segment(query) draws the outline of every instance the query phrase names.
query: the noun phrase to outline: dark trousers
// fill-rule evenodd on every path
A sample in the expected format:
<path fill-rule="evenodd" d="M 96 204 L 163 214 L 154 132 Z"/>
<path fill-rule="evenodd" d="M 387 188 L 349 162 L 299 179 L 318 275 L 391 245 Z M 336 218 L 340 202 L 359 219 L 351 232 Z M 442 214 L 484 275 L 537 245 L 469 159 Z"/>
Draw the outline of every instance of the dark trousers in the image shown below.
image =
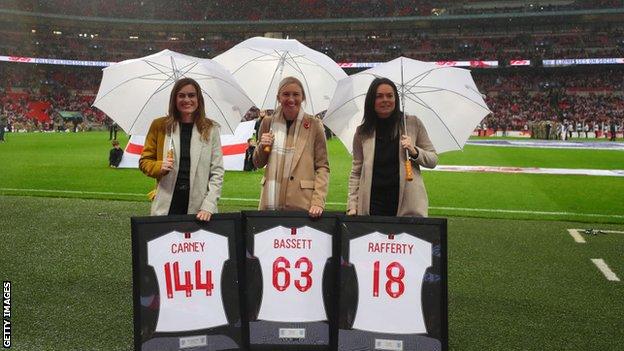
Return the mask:
<path fill-rule="evenodd" d="M 109 140 L 117 140 L 117 130 L 118 130 L 116 126 L 111 126 L 109 129 Z"/>
<path fill-rule="evenodd" d="M 169 211 L 168 215 L 183 215 L 188 214 L 189 192 L 190 188 L 189 184 L 178 184 L 181 182 L 176 182 L 175 190 L 174 190 L 171 202 Z"/>

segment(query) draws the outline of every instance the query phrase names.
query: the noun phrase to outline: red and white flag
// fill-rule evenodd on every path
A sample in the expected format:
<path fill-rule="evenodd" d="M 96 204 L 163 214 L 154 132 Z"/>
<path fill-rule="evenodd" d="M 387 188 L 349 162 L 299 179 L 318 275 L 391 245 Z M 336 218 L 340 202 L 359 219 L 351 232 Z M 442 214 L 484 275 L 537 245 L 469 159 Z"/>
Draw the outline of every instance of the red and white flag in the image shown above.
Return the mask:
<path fill-rule="evenodd" d="M 237 170 L 242 171 L 244 164 L 244 157 L 248 146 L 247 141 L 254 133 L 255 121 L 247 121 L 239 124 L 235 131 L 235 134 L 225 135 L 221 135 L 221 139 L 224 167 L 227 170 Z M 138 168 L 138 164 L 145 140 L 145 136 L 133 135 L 126 146 L 119 168 Z"/>

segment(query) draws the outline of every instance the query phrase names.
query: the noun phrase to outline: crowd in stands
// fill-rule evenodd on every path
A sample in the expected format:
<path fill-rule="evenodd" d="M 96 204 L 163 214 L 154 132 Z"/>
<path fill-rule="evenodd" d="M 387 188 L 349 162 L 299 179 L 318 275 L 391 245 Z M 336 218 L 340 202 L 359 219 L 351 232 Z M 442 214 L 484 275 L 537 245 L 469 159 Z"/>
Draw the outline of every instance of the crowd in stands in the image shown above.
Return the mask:
<path fill-rule="evenodd" d="M 343 1 L 339 0 L 305 0 L 297 2 L 295 7 L 291 1 L 283 0 L 261 0 L 257 1 L 237 0 L 206 1 L 202 0 L 178 0 L 174 2 L 163 0 L 120 0 L 98 1 L 48 0 L 3 0 L 2 8 L 41 13 L 55 13 L 82 16 L 101 17 L 154 19 L 163 20 L 245 20 L 249 21 L 302 19 L 315 18 L 356 18 L 422 16 L 471 15 L 489 13 L 532 12 L 560 11 L 611 8 L 619 8 L 623 6 L 620 0 L 577 1 L 542 2 L 536 1 L 529 4 L 520 2 L 466 1 L 439 0 L 435 1 L 419 0 L 390 0 L 386 1 L 362 0 Z"/>
<path fill-rule="evenodd" d="M 596 124 L 605 124 L 615 118 L 620 126 L 624 120 L 624 84 L 621 69 L 554 69 L 490 70 L 472 71 L 478 88 L 487 95 L 486 102 L 493 112 L 483 121 L 489 128 L 495 130 L 527 130 L 532 125 L 541 121 L 560 122 L 564 120 L 585 123 L 592 128 Z M 101 77 L 100 68 L 84 68 L 64 66 L 23 64 L 19 63 L 0 63 L 0 114 L 6 116 L 12 129 L 16 131 L 94 129 L 107 127 L 110 122 L 102 112 L 92 106 Z M 83 117 L 83 121 L 63 120 L 59 111 L 79 111 Z"/>
<path fill-rule="evenodd" d="M 337 62 L 381 62 L 404 56 L 426 61 L 455 60 L 496 60 L 577 58 L 624 57 L 624 25 L 618 27 L 601 30 L 595 28 L 569 29 L 550 35 L 538 32 L 529 34 L 519 31 L 515 33 L 491 33 L 475 32 L 455 33 L 439 32 L 433 33 L 410 31 L 399 33 L 346 33 L 341 37 L 324 38 L 306 37 L 295 37 L 304 44 L 312 48 L 326 53 Z M 100 32 L 96 38 L 81 38 L 78 33 L 53 34 L 51 30 L 41 30 L 35 33 L 0 27 L 0 34 L 3 38 L 0 47 L 2 55 L 116 62 L 145 55 L 167 49 L 195 56 L 212 58 L 249 37 L 243 34 L 201 39 L 190 33 L 175 40 L 163 37 L 131 39 L 127 36 L 121 37 L 115 33 Z"/>
<path fill-rule="evenodd" d="M 13 131 L 47 131 L 84 130 L 96 128 L 102 128 L 107 121 L 106 115 L 97 109 L 90 106 L 93 102 L 101 74 L 98 69 L 82 69 L 74 67 L 52 66 L 45 67 L 28 64 L 0 64 L 0 79 L 3 83 L 0 87 L 0 114 L 6 118 L 9 129 Z M 61 116 L 60 111 L 80 112 L 82 118 L 65 119 Z"/>
<path fill-rule="evenodd" d="M 623 70 L 600 69 L 568 70 L 526 70 L 502 74 L 494 73 L 473 74 L 476 83 L 480 90 L 487 93 L 486 103 L 493 112 L 483 122 L 493 130 L 528 130 L 532 125 L 547 121 L 553 125 L 557 123 L 574 124 L 579 123 L 592 129 L 598 124 L 601 129 L 615 119 L 617 125 L 623 126 L 624 116 L 624 83 L 622 79 Z"/>
<path fill-rule="evenodd" d="M 592 22 L 561 23 L 552 25 L 529 22 L 512 27 L 464 26 L 446 26 L 424 29 L 411 28 L 388 31 L 369 30 L 289 33 L 303 43 L 325 53 L 338 62 L 382 62 L 403 56 L 425 61 L 468 60 L 498 60 L 502 64 L 508 60 L 529 59 L 624 57 L 624 25 L 616 22 L 604 23 L 597 20 Z M 532 2 L 467 0 L 461 1 L 390 0 L 386 1 L 356 0 L 347 2 L 335 0 L 302 0 L 295 6 L 287 0 L 229 1 L 179 0 L 174 2 L 162 0 L 118 0 L 81 2 L 68 0 L 2 0 L 0 9 L 95 17 L 195 21 L 242 21 L 422 16 L 471 15 L 487 13 L 586 10 L 624 7 L 622 0 Z M 624 114 L 624 84 L 622 69 L 554 69 L 520 68 L 516 70 L 473 70 L 473 76 L 493 112 L 482 122 L 493 130 L 527 130 L 545 123 L 602 127 L 615 119 L 621 127 Z M 0 55 L 115 62 L 147 55 L 166 49 L 201 57 L 214 57 L 249 37 L 263 34 L 228 31 L 214 35 L 182 31 L 174 35 L 166 31 L 148 31 L 131 38 L 130 32 L 104 26 L 96 33 L 58 24 L 17 25 L 0 21 Z M 0 63 L 0 115 L 14 131 L 81 130 L 106 127 L 112 122 L 100 111 L 92 106 L 101 77 L 101 68 L 68 66 Z M 60 111 L 80 112 L 82 119 L 64 119 Z"/>

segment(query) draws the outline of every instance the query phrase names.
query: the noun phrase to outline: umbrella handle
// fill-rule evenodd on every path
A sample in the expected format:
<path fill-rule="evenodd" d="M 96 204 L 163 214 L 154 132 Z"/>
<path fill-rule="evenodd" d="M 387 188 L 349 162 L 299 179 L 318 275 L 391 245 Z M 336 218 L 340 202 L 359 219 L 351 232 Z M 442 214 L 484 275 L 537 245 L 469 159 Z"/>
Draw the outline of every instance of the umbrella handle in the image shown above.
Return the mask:
<path fill-rule="evenodd" d="M 173 139 L 172 139 L 170 134 L 168 133 L 169 140 L 169 144 L 166 156 L 168 158 L 173 159 L 175 158 L 175 154 L 173 142 Z"/>
<path fill-rule="evenodd" d="M 411 162 L 409 159 L 405 161 L 406 180 L 408 181 L 412 181 L 414 177 L 413 176 L 413 171 Z"/>
<path fill-rule="evenodd" d="M 272 145 L 267 145 L 263 147 L 263 151 L 266 153 L 270 153 L 272 149 Z M 272 128 L 273 126 L 273 118 L 271 121 L 270 127 L 268 132 L 271 134 L 273 134 Z"/>

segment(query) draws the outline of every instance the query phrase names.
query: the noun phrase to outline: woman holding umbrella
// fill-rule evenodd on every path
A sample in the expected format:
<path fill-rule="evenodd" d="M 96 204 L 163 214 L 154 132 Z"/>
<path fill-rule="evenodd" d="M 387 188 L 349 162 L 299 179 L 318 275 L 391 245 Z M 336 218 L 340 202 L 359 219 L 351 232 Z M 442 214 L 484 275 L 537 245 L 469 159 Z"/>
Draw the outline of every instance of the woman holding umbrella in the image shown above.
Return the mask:
<path fill-rule="evenodd" d="M 428 213 L 428 201 L 424 183 L 420 174 L 420 166 L 432 168 L 437 164 L 438 156 L 421 121 L 414 116 L 405 116 L 399 109 L 399 97 L 396 86 L 389 78 L 375 78 L 371 84 L 366 95 L 362 124 L 357 128 L 353 143 L 353 160 L 349 183 L 349 192 L 347 214 L 357 215 L 410 216 L 426 217 Z"/>
<path fill-rule="evenodd" d="M 295 77 L 286 77 L 279 83 L 277 98 L 279 104 L 273 116 L 264 118 L 259 128 L 260 142 L 253 155 L 253 161 L 256 167 L 260 168 L 266 165 L 265 175 L 262 180 L 262 191 L 259 210 L 300 210 L 307 211 L 312 218 L 320 217 L 325 206 L 325 201 L 328 189 L 329 167 L 324 129 L 321 121 L 308 114 L 301 108 L 301 104 L 306 98 L 302 83 Z"/>
<path fill-rule="evenodd" d="M 195 214 L 198 220 L 209 221 L 212 214 L 217 212 L 217 201 L 220 196 L 224 172 L 218 124 L 205 117 L 204 101 L 199 83 L 190 78 L 182 78 L 175 83 L 170 96 L 168 115 L 154 120 L 151 124 L 139 162 L 139 168 L 147 175 L 157 180 L 157 186 L 151 209 L 151 215 Z"/>

